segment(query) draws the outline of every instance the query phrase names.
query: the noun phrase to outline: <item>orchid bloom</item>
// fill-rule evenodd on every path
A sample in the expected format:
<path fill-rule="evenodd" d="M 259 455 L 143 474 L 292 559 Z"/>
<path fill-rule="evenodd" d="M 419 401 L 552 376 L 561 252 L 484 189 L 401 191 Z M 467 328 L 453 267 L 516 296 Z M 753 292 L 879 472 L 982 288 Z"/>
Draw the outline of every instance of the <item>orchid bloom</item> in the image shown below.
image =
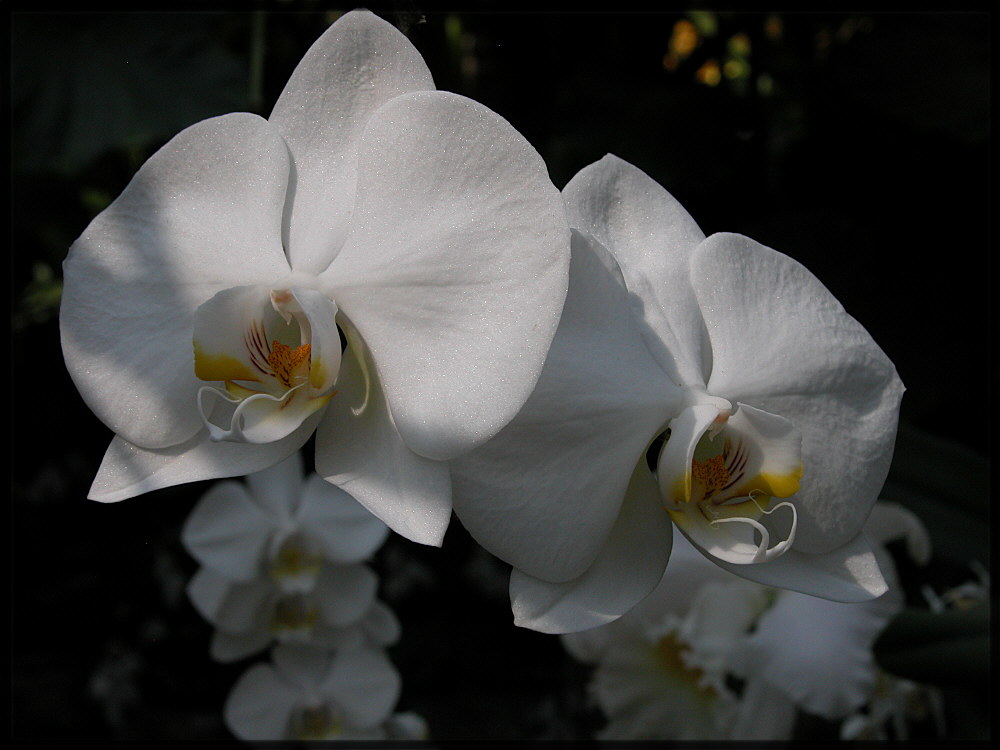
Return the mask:
<path fill-rule="evenodd" d="M 324 563 L 316 574 L 311 587 L 288 589 L 268 576 L 246 582 L 234 582 L 207 568 L 199 569 L 188 584 L 188 595 L 196 610 L 215 627 L 210 647 L 211 657 L 222 662 L 234 661 L 261 650 L 274 642 L 313 645 L 326 648 L 341 648 L 365 645 L 383 647 L 395 642 L 399 638 L 400 627 L 397 618 L 389 608 L 375 598 L 378 579 L 365 564 L 335 565 Z"/>
<path fill-rule="evenodd" d="M 185 523 L 181 538 L 185 546 L 200 564 L 233 582 L 246 582 L 269 577 L 287 591 L 311 589 L 324 561 L 343 565 L 366 561 L 386 539 L 388 528 L 347 493 L 314 474 L 304 479 L 301 453 L 296 453 L 273 466 L 245 477 L 245 483 L 227 479 L 215 483 L 197 504 Z"/>
<path fill-rule="evenodd" d="M 112 502 L 178 483 L 254 473 L 297 451 L 315 431 L 317 472 L 345 489 L 399 533 L 421 543 L 440 544 L 451 514 L 448 460 L 486 441 L 516 413 L 537 381 L 566 293 L 570 235 L 562 202 L 538 153 L 503 118 L 468 98 L 437 90 L 417 50 L 395 27 L 366 11 L 353 11 L 334 22 L 300 61 L 268 119 L 239 112 L 199 122 L 179 133 L 144 164 L 120 196 L 94 219 L 69 250 L 60 320 L 65 363 L 87 405 L 115 434 L 90 492 L 91 499 Z"/>
<path fill-rule="evenodd" d="M 835 602 L 787 590 L 776 590 L 735 576 L 710 562 L 675 527 L 673 552 L 662 581 L 646 599 L 620 619 L 598 628 L 562 636 L 565 647 L 579 660 L 596 665 L 590 691 L 609 720 L 601 739 L 681 739 L 791 740 L 797 712 L 801 710 L 831 721 L 843 721 L 881 700 L 882 678 L 870 651 L 875 638 L 904 603 L 893 566 L 882 545 L 893 538 L 905 537 L 918 562 L 926 562 L 928 535 L 914 515 L 896 505 L 877 503 L 865 530 L 872 541 L 891 585 L 886 595 L 873 600 L 851 603 Z"/>
<path fill-rule="evenodd" d="M 224 715 L 225 724 L 238 738 L 251 741 L 381 739 L 403 735 L 424 729 L 421 719 L 407 714 L 392 715 L 400 690 L 399 676 L 383 652 L 375 649 L 347 649 L 330 652 L 302 646 L 278 646 L 272 652 L 273 664 L 261 663 L 252 666 L 238 679 L 226 701 Z"/>
<path fill-rule="evenodd" d="M 678 201 L 636 167 L 610 155 L 577 173 L 563 191 L 573 232 L 570 288 L 561 321 L 536 389 L 515 419 L 487 444 L 452 462 L 456 514 L 483 547 L 513 566 L 510 587 L 515 623 L 545 632 L 572 632 L 605 623 L 629 610 L 658 583 L 670 554 L 672 522 L 715 563 L 753 581 L 846 602 L 880 596 L 886 586 L 861 529 L 888 471 L 903 388 L 889 359 L 822 284 L 796 261 L 738 234 L 704 235 Z"/>

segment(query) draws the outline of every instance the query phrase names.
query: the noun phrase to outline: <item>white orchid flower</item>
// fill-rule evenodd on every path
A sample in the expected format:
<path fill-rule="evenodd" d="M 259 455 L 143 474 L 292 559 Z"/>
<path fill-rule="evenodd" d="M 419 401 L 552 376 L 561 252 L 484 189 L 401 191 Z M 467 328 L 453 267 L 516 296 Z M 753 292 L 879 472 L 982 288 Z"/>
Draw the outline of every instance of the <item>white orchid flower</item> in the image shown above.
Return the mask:
<path fill-rule="evenodd" d="M 835 602 L 793 591 L 773 589 L 735 576 L 711 562 L 675 527 L 673 552 L 662 581 L 646 599 L 618 620 L 591 630 L 563 635 L 562 642 L 577 659 L 595 665 L 590 691 L 609 721 L 599 737 L 622 740 L 648 739 L 791 740 L 799 710 L 833 721 L 844 721 L 869 704 L 879 703 L 882 681 L 870 649 L 875 638 L 903 603 L 894 568 L 882 544 L 897 537 L 905 538 L 911 550 L 927 550 L 927 532 L 913 514 L 891 503 L 876 503 L 866 528 L 891 586 L 886 594 L 876 599 L 852 603 Z"/>
<path fill-rule="evenodd" d="M 296 68 L 268 119 L 239 112 L 199 122 L 178 134 L 143 165 L 120 196 L 87 227 L 67 256 L 60 321 L 67 369 L 90 408 L 115 433 L 89 497 L 112 502 L 178 483 L 254 473 L 292 454 L 316 431 L 316 468 L 324 477 L 350 492 L 392 528 L 420 543 L 440 544 L 451 513 L 448 460 L 486 441 L 515 414 L 535 384 L 564 302 L 570 239 L 563 205 L 538 153 L 503 118 L 468 98 L 437 90 L 419 53 L 397 29 L 365 10 L 342 15 L 315 43 Z"/>
<path fill-rule="evenodd" d="M 456 514 L 481 545 L 514 567 L 510 587 L 515 623 L 546 632 L 572 632 L 608 622 L 632 607 L 657 584 L 671 551 L 671 520 L 715 563 L 750 580 L 842 601 L 864 600 L 881 594 L 886 586 L 861 529 L 888 471 L 903 388 L 889 359 L 822 284 L 796 261 L 737 234 L 704 235 L 674 197 L 637 168 L 610 155 L 578 173 L 563 190 L 573 235 L 570 289 L 562 319 L 536 390 L 514 420 L 487 444 L 453 462 Z"/>
<path fill-rule="evenodd" d="M 331 652 L 300 646 L 277 646 L 272 653 L 273 663 L 259 663 L 249 668 L 237 681 L 227 699 L 224 710 L 224 722 L 237 738 L 250 741 L 384 739 L 389 735 L 386 724 L 396 731 L 392 711 L 398 699 L 400 688 L 399 676 L 383 652 L 375 649 L 348 649 Z M 411 720 L 404 719 L 404 729 L 416 728 Z"/>
<path fill-rule="evenodd" d="M 210 647 L 211 657 L 222 662 L 234 661 L 256 652 L 275 642 L 312 645 L 328 648 L 356 647 L 360 645 L 387 646 L 399 638 L 400 625 L 393 612 L 375 598 L 378 581 L 374 573 L 364 564 L 334 565 L 324 562 L 315 576 L 314 584 L 308 589 L 287 589 L 271 578 L 264 577 L 246 582 L 234 582 L 207 568 L 199 569 L 188 584 L 188 595 L 196 610 L 215 627 Z"/>
<path fill-rule="evenodd" d="M 201 565 L 232 581 L 246 582 L 269 576 L 285 591 L 310 590 L 324 561 L 340 564 L 357 563 L 369 559 L 388 536 L 388 527 L 350 496 L 315 473 L 304 479 L 301 453 L 297 452 L 275 465 L 246 477 L 245 483 L 228 479 L 215 483 L 196 505 L 185 523 L 181 537 L 186 548 Z"/>

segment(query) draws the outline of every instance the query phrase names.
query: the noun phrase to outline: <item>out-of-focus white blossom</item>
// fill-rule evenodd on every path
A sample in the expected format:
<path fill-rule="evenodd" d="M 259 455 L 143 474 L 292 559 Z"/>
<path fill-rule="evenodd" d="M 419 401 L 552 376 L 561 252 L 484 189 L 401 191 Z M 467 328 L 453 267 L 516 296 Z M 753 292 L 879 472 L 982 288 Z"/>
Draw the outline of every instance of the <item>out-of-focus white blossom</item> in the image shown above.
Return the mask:
<path fill-rule="evenodd" d="M 400 690 L 400 678 L 384 653 L 375 649 L 345 649 L 332 652 L 304 646 L 277 646 L 272 653 L 273 662 L 254 664 L 237 680 L 226 701 L 224 715 L 226 725 L 239 739 L 254 740 L 412 739 L 411 735 L 424 733 L 426 729 L 419 717 L 408 714 L 393 714 Z"/>
<path fill-rule="evenodd" d="M 182 541 L 193 557 L 206 568 L 233 582 L 247 582 L 269 577 L 285 591 L 305 591 L 311 589 L 324 562 L 345 565 L 362 562 L 370 557 L 386 539 L 388 528 L 350 495 L 314 474 L 304 479 L 301 454 L 295 453 L 278 464 L 246 477 L 244 482 L 225 480 L 216 482 L 199 501 L 185 523 L 182 533 Z"/>
<path fill-rule="evenodd" d="M 885 596 L 866 602 L 842 603 L 768 587 L 735 576 L 706 559 L 679 531 L 675 531 L 673 552 L 664 577 L 653 593 L 622 618 L 595 629 L 561 636 L 565 647 L 578 659 L 595 665 L 590 691 L 609 721 L 599 736 L 603 739 L 738 740 L 790 740 L 798 711 L 803 711 L 836 722 L 852 717 L 847 730 L 865 736 L 872 729 L 858 726 L 860 711 L 892 713 L 891 702 L 904 687 L 898 684 L 889 685 L 870 652 L 873 641 L 903 604 L 891 560 L 881 545 L 895 537 L 906 537 L 909 549 L 924 550 L 929 543 L 925 529 L 911 513 L 893 504 L 877 502 L 866 529 L 891 586 Z"/>

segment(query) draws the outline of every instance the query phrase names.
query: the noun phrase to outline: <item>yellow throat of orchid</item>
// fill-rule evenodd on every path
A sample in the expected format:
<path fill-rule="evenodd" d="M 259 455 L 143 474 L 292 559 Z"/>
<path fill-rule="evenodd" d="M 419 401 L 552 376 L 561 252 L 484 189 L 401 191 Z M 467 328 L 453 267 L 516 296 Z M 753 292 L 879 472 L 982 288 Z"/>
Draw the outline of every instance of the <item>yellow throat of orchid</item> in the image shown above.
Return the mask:
<path fill-rule="evenodd" d="M 800 433 L 786 419 L 740 403 L 736 408 L 718 398 L 714 403 L 695 404 L 671 422 L 671 434 L 660 455 L 658 474 L 665 508 L 679 527 L 703 548 L 722 560 L 738 563 L 757 563 L 773 559 L 786 551 L 794 540 L 797 514 L 792 502 L 773 503 L 798 493 L 803 470 Z M 780 507 L 790 509 L 792 515 L 790 527 L 760 520 Z M 785 538 L 771 547 L 770 538 L 776 532 Z"/>

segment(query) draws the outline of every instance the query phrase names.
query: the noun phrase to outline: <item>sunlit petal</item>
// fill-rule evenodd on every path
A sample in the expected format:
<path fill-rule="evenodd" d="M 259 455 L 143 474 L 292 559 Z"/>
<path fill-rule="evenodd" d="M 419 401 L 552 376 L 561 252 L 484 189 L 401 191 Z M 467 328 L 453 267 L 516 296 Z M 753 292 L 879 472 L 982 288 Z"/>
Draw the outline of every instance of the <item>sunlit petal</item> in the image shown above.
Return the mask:
<path fill-rule="evenodd" d="M 445 461 L 486 441 L 510 420 L 533 389 L 558 322 L 567 288 L 570 237 L 562 202 L 537 151 L 501 117 L 470 99 L 444 92 L 417 92 L 396 97 L 376 112 L 363 135 L 351 235 L 322 279 L 373 355 L 397 429 L 410 449 L 429 458 Z"/>
<path fill-rule="evenodd" d="M 294 163 L 295 179 L 290 193 L 285 226 L 285 243 L 291 263 L 296 269 L 317 272 L 326 268 L 339 250 L 346 234 L 354 203 L 356 182 L 358 177 L 357 154 L 360 137 L 370 117 L 385 101 L 405 92 L 435 89 L 432 78 L 417 49 L 391 24 L 367 11 L 356 11 L 343 15 L 315 42 L 296 67 L 268 119 L 286 140 Z"/>
<path fill-rule="evenodd" d="M 802 434 L 803 476 L 795 504 L 799 512 L 796 548 L 807 553 L 827 552 L 851 540 L 861 528 L 884 481 L 891 458 L 902 386 L 890 361 L 862 327 L 809 271 L 792 259 L 739 235 L 719 234 L 706 239 L 692 257 L 692 281 L 708 325 L 714 356 L 709 392 L 751 405 L 788 419 Z"/>

